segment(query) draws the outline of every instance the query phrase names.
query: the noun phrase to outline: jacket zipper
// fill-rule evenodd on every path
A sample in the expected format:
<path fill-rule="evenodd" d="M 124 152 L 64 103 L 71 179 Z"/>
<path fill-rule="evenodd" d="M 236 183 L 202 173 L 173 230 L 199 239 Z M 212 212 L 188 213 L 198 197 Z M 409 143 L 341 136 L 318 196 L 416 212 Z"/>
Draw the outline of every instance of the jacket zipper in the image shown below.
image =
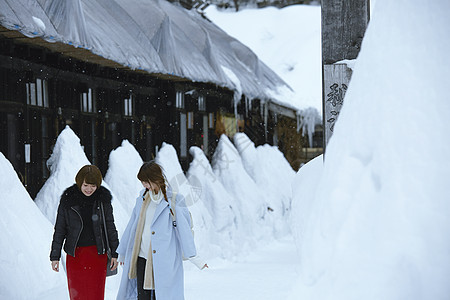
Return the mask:
<path fill-rule="evenodd" d="M 106 230 L 107 229 L 102 227 L 104 227 L 103 225 L 104 223 L 103 219 L 104 211 L 101 212 L 103 212 L 99 218 L 99 219 L 102 218 L 100 223 L 102 224 L 100 225 L 102 229 L 100 230 L 100 234 L 103 231 L 106 239 L 107 232 L 105 232 Z M 100 235 L 101 237 L 102 245 L 102 249 L 103 253 L 101 254 L 105 254 L 107 252 L 106 249 L 103 239 L 102 235 Z M 97 207 L 98 211 L 102 210 L 101 209 L 100 206 Z"/>
<path fill-rule="evenodd" d="M 80 214 L 72 207 L 70 208 L 77 213 L 80 218 L 81 222 L 81 229 L 78 235 L 73 251 L 73 255 L 75 258 L 75 252 L 76 246 L 78 243 L 78 241 L 84 226 L 82 218 Z"/>

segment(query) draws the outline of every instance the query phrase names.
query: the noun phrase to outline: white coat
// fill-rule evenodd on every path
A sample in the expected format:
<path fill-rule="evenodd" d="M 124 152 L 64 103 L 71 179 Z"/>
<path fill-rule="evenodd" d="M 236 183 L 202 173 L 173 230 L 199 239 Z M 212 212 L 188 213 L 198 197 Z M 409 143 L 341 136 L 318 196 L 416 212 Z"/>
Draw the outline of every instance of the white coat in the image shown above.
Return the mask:
<path fill-rule="evenodd" d="M 151 240 L 156 299 L 167 300 L 184 300 L 184 281 L 182 256 L 189 258 L 196 256 L 196 251 L 190 223 L 191 221 L 189 212 L 186 206 L 184 196 L 180 194 L 176 194 L 176 227 L 173 226 L 173 222 L 169 207 L 173 191 L 169 188 L 167 192 L 169 203 L 163 199 L 157 206 L 151 225 L 152 236 Z M 117 300 L 124 300 L 137 299 L 137 283 L 136 278 L 132 279 L 128 278 L 131 257 L 133 250 L 136 229 L 143 200 L 144 189 L 140 193 L 128 224 L 121 238 L 117 253 L 119 253 L 119 258 L 124 262 Z"/>

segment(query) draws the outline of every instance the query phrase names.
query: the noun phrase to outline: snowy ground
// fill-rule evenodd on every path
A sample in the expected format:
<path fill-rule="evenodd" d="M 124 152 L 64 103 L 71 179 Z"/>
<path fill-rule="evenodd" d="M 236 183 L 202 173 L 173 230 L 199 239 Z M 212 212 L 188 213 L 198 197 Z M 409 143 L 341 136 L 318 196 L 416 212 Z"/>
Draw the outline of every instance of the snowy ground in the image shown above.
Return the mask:
<path fill-rule="evenodd" d="M 296 175 L 279 150 L 269 145 L 256 147 L 245 134 L 237 134 L 233 142 L 222 135 L 211 164 L 200 149 L 194 146 L 189 150 L 193 158 L 186 176 L 182 171 L 175 148 L 164 142 L 155 160 L 162 165 L 170 186 L 185 196 L 193 217 L 196 244 L 199 255 L 211 265 L 209 270 L 200 273 L 190 265 L 185 266 L 193 299 L 212 299 L 208 296 L 202 296 L 204 292 L 214 292 L 213 282 L 226 282 L 225 287 L 240 277 L 228 276 L 234 272 L 242 278 L 254 278 L 270 265 L 275 276 L 281 275 L 282 265 L 286 255 L 273 259 L 277 249 L 292 253 L 288 256 L 294 261 L 294 244 L 292 240 L 280 245 L 267 243 L 290 238 L 290 230 L 287 223 L 292 195 L 290 184 Z M 62 267 L 59 273 L 52 272 L 48 258 L 59 197 L 65 188 L 73 184 L 75 175 L 81 166 L 89 163 L 76 134 L 67 126 L 58 137 L 50 161 L 51 175 L 33 203 L 11 165 L 4 157 L 0 155 L 0 170 L 5 179 L 0 186 L 6 193 L 0 196 L 0 202 L 6 209 L 0 212 L 0 219 L 5 230 L 0 233 L 0 245 L 7 250 L 6 257 L 12 260 L 2 259 L 3 266 L 0 270 L 0 299 L 64 299 L 68 297 L 64 267 L 65 256 L 62 257 Z M 134 147 L 125 140 L 120 146 L 110 154 L 109 168 L 103 184 L 111 190 L 116 226 L 120 236 L 129 219 L 130 202 L 134 202 L 142 186 L 136 176 L 142 161 Z M 115 299 L 121 274 L 119 270 L 119 276 L 108 277 L 106 285 L 106 299 Z M 252 294 L 262 281 L 258 279 L 249 282 L 237 291 L 242 294 Z M 20 289 L 25 279 L 29 289 Z M 277 174 L 275 179 L 261 174 Z M 28 216 L 19 222 L 18 215 Z M 279 193 L 274 193 L 278 187 L 284 190 Z M 14 203 L 9 203 L 10 199 L 16 199 Z M 271 278 L 278 282 L 278 277 Z M 261 159 L 267 163 L 260 164 Z"/>
<path fill-rule="evenodd" d="M 262 300 L 287 299 L 299 273 L 298 255 L 292 237 L 287 237 L 281 240 L 272 242 L 260 247 L 249 255 L 238 257 L 232 260 L 213 259 L 208 262 L 210 268 L 201 272 L 189 262 L 185 262 L 185 300 L 227 300 L 231 299 L 238 300 L 246 300 L 255 299 Z M 66 286 L 61 287 L 45 292 L 35 299 L 46 300 L 58 299 L 62 300 L 69 299 Z M 107 290 L 105 300 L 115 300 L 115 294 Z"/>
<path fill-rule="evenodd" d="M 185 282 L 186 300 L 227 300 L 231 299 L 238 300 L 248 300 L 255 299 L 262 300 L 287 299 L 289 295 L 298 275 L 299 262 L 297 258 L 298 256 L 292 238 L 285 238 L 279 241 L 273 241 L 266 246 L 262 246 L 247 256 L 237 258 L 235 261 L 214 259 L 209 262 L 211 269 L 204 271 L 200 271 L 196 269 L 187 267 L 185 273 Z"/>

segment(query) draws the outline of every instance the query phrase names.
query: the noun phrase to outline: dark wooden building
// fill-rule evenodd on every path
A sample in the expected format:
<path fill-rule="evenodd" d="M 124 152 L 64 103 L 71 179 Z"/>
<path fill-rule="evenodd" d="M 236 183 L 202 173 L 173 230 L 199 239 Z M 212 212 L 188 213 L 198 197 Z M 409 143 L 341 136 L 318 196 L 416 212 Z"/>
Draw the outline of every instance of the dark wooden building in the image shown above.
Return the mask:
<path fill-rule="evenodd" d="M 215 119 L 218 111 L 232 112 L 233 92 L 213 84 L 195 83 L 113 67 L 111 63 L 100 58 L 94 63 L 88 63 L 77 58 L 65 56 L 36 44 L 37 39 L 26 39 L 19 33 L 0 27 L 0 150 L 8 158 L 22 178 L 31 195 L 34 196 L 48 177 L 49 171 L 46 164 L 58 135 L 68 125 L 79 137 L 88 159 L 106 173 L 109 153 L 121 144 L 123 139 L 129 140 L 136 148 L 144 160 L 152 160 L 163 142 L 171 143 L 179 152 L 180 161 L 187 168 L 189 147 L 195 145 L 203 148 L 208 155 L 213 153 L 217 140 Z"/>
<path fill-rule="evenodd" d="M 287 145 L 288 138 L 277 135 L 277 116 L 291 118 L 293 111 L 271 103 L 269 99 L 258 99 L 257 94 L 259 89 L 263 90 L 284 82 L 258 60 L 250 50 L 211 25 L 201 18 L 193 17 L 195 22 L 203 26 L 207 39 L 201 54 L 209 59 L 213 69 L 220 75 L 222 71 L 214 66 L 229 62 L 231 68 L 236 65 L 235 73 L 242 77 L 243 87 L 242 99 L 235 108 L 234 99 L 236 91 L 228 84 L 219 84 L 214 74 L 201 71 L 211 77 L 203 80 L 177 75 L 169 68 L 155 71 L 131 66 L 112 58 L 106 53 L 72 42 L 29 29 L 30 24 L 11 25 L 17 16 L 5 13 L 6 17 L 0 20 L 0 150 L 13 165 L 33 199 L 50 174 L 47 162 L 58 135 L 67 125 L 77 134 L 89 160 L 105 173 L 108 167 L 108 158 L 111 151 L 120 145 L 123 139 L 130 140 L 145 161 L 153 159 L 163 142 L 172 144 L 176 149 L 183 168 L 187 169 L 189 162 L 189 148 L 194 145 L 202 148 L 207 156 L 211 158 L 221 134 L 233 135 L 237 131 L 245 132 L 257 145 L 267 143 L 277 145 L 280 139 Z M 248 60 L 249 54 L 256 58 L 251 62 L 259 71 L 255 72 L 240 69 L 243 62 L 239 62 L 239 52 L 226 51 L 217 58 L 213 57 L 214 39 L 218 41 L 227 38 Z M 164 21 L 161 26 L 170 36 L 171 22 Z M 168 10 L 180 14 L 180 9 L 161 4 Z M 39 8 L 30 8 L 30 14 L 42 15 Z M 165 46 L 174 44 L 179 38 L 170 37 Z M 12 6 L 19 4 L 11 0 L 0 0 Z M 221 63 L 217 61 L 224 55 L 232 55 Z M 192 61 L 178 61 L 179 64 L 192 64 Z M 261 78 L 252 79 L 253 73 L 258 74 Z M 85 3 L 85 7 L 92 6 L 94 2 Z M 154 37 L 151 42 L 156 45 Z"/>

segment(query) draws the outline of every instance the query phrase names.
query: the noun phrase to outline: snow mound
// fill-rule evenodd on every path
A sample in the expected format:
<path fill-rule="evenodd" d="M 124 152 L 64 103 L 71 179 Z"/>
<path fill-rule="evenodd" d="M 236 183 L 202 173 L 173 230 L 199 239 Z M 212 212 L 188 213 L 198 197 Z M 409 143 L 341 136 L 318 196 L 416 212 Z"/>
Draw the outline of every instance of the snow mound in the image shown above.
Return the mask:
<path fill-rule="evenodd" d="M 80 143 L 79 139 L 69 126 L 65 128 L 58 137 L 52 154 L 47 163 L 50 167 L 51 175 L 39 192 L 36 197 L 35 202 L 45 216 L 54 224 L 56 220 L 57 209 L 59 204 L 60 198 L 65 189 L 66 189 L 75 183 L 75 177 L 80 168 L 87 164 L 91 164 L 87 158 Z M 128 221 L 128 216 L 120 203 L 105 181 L 101 184 L 111 191 L 112 197 L 112 203 L 114 211 L 115 223 L 119 233 L 124 230 Z"/>
<path fill-rule="evenodd" d="M 292 184 L 292 190 L 294 197 L 292 203 L 292 212 L 289 219 L 294 237 L 298 249 L 301 249 L 303 242 L 307 240 L 308 226 L 315 226 L 314 222 L 318 217 L 317 207 L 314 206 L 315 194 L 319 187 L 320 180 L 323 170 L 323 155 L 320 155 L 309 162 L 299 169 Z M 306 257 L 311 258 L 315 256 L 309 252 L 323 250 L 309 247 L 304 249 L 310 251 L 304 256 Z M 308 260 L 306 259 L 301 262 L 307 264 Z"/>
<path fill-rule="evenodd" d="M 175 192 L 183 194 L 185 198 L 187 206 L 191 206 L 199 200 L 201 196 L 202 191 L 200 182 L 194 178 L 189 182 L 184 173 L 178 160 L 178 157 L 175 149 L 171 144 L 163 143 L 161 148 L 157 154 L 155 160 L 162 168 L 167 180 L 168 184 Z"/>
<path fill-rule="evenodd" d="M 212 168 L 214 173 L 225 189 L 231 196 L 228 203 L 236 214 L 235 222 L 240 231 L 258 240 L 264 234 L 268 224 L 265 221 L 268 205 L 264 194 L 245 170 L 239 153 L 226 135 L 221 135 L 220 139 L 212 160 Z"/>
<path fill-rule="evenodd" d="M 59 206 L 60 197 L 64 190 L 75 183 L 75 177 L 80 168 L 85 165 L 91 164 L 87 158 L 80 143 L 80 140 L 68 125 L 63 131 L 62 131 L 58 137 L 51 156 L 47 162 L 51 174 L 35 198 L 35 203 L 51 223 L 55 225 L 58 204 Z"/>
<path fill-rule="evenodd" d="M 224 257 L 229 257 L 238 252 L 240 243 L 238 238 L 233 238 L 237 236 L 237 229 L 234 220 L 235 213 L 229 203 L 232 197 L 225 189 L 214 173 L 203 151 L 197 147 L 191 147 L 189 153 L 193 156 L 193 160 L 190 165 L 187 175 L 189 181 L 199 180 L 202 192 L 199 202 L 206 210 L 200 213 L 193 213 L 194 223 L 194 230 L 197 232 L 196 228 L 198 223 L 204 224 L 206 230 L 198 235 L 196 232 L 196 243 L 201 253 L 208 253 L 209 257 L 221 256 Z M 196 209 L 197 205 L 193 207 Z"/>
<path fill-rule="evenodd" d="M 136 203 L 136 198 L 143 187 L 141 183 L 137 178 L 139 170 L 143 163 L 143 161 L 139 154 L 133 145 L 126 140 L 123 140 L 121 146 L 111 152 L 109 158 L 109 167 L 104 179 L 125 210 L 128 216 L 130 216 Z"/>
<path fill-rule="evenodd" d="M 272 216 L 273 227 L 276 235 L 282 236 L 290 232 L 286 220 L 290 208 L 292 196 L 291 184 L 295 176 L 295 172 L 289 164 L 282 153 L 275 146 L 265 145 L 255 147 L 254 143 L 243 133 L 237 133 L 234 137 L 234 143 L 241 157 L 243 165 L 245 170 L 254 181 L 260 190 L 265 194 L 269 208 L 268 215 Z"/>
<path fill-rule="evenodd" d="M 80 143 L 80 140 L 68 125 L 62 132 L 58 137 L 52 154 L 48 161 L 51 173 L 49 178 L 41 189 L 37 195 L 35 200 L 36 204 L 42 212 L 53 225 L 56 220 L 57 209 L 59 204 L 60 198 L 64 190 L 75 183 L 75 177 L 80 168 L 85 165 L 91 164 L 87 158 Z M 115 222 L 116 227 L 119 233 L 119 237 L 127 225 L 129 217 L 113 192 L 109 187 L 105 181 L 101 184 L 112 192 L 112 203 Z M 118 288 L 119 276 L 114 276 L 107 279 L 105 295 L 112 295 L 116 293 Z M 50 246 L 51 237 L 48 242 Z"/>
<path fill-rule="evenodd" d="M 302 265 L 300 282 L 291 299 L 387 299 L 448 299 L 450 271 L 450 230 L 448 186 L 450 175 L 450 145 L 448 137 L 450 103 L 448 99 L 448 72 L 450 65 L 448 50 L 450 46 L 448 13 L 450 6 L 449 1 L 393 1 L 377 0 L 362 46 L 334 133 L 327 147 L 323 171 L 318 183 L 313 184 L 298 210 L 308 210 L 299 241 Z"/>
<path fill-rule="evenodd" d="M 43 295 L 59 289 L 64 296 L 66 287 L 66 278 L 64 272 L 55 273 L 51 268 L 49 257 L 53 230 L 51 223 L 44 217 L 36 206 L 19 179 L 10 162 L 0 152 L 0 171 L 2 175 L 0 182 L 0 204 L 2 208 L 0 214 L 1 226 L 0 243 L 2 250 L 0 274 L 0 299 L 43 299 Z"/>

